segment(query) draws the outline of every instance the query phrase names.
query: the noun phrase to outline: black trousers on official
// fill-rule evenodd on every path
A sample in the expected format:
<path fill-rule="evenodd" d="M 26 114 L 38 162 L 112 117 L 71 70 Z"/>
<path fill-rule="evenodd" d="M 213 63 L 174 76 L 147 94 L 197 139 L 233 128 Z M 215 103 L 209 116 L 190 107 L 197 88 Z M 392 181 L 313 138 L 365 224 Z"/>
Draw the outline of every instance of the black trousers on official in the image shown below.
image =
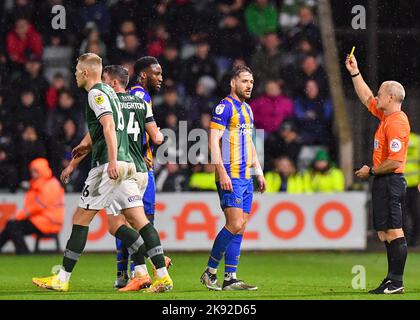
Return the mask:
<path fill-rule="evenodd" d="M 17 254 L 26 254 L 30 252 L 24 239 L 25 235 L 35 234 L 42 235 L 42 232 L 31 223 L 29 219 L 25 220 L 18 221 L 14 220 L 9 221 L 3 231 L 0 235 L 0 251 L 5 244 L 10 240 L 13 242 Z"/>
<path fill-rule="evenodd" d="M 417 187 L 408 187 L 407 190 L 403 208 L 403 226 L 404 232 L 407 236 L 408 244 L 411 245 L 419 244 L 420 240 L 420 217 L 419 192 Z"/>

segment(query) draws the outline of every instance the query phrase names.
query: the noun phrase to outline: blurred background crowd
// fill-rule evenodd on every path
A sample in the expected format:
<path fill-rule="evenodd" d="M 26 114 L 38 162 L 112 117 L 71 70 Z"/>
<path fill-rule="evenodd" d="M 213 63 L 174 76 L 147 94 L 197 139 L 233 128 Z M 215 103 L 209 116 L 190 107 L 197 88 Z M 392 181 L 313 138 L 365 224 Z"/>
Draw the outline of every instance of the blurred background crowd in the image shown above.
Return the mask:
<path fill-rule="evenodd" d="M 76 88 L 73 74 L 76 57 L 86 52 L 94 52 L 103 58 L 104 64 L 121 64 L 127 67 L 134 84 L 133 63 L 142 55 L 156 56 L 163 68 L 164 82 L 161 92 L 152 97 L 155 118 L 159 127 L 177 130 L 180 121 L 187 121 L 189 129 L 200 128 L 209 129 L 211 109 L 229 93 L 229 79 L 227 73 L 233 66 L 243 64 L 250 66 L 254 72 L 255 86 L 250 104 L 253 110 L 256 128 L 265 130 L 264 141 L 264 163 L 269 192 L 284 191 L 294 193 L 344 191 L 343 173 L 336 166 L 336 142 L 332 129 L 333 109 L 324 68 L 320 30 L 316 22 L 316 0 L 159 0 L 116 0 L 112 1 L 88 0 L 71 1 L 57 0 L 5 0 L 0 6 L 0 88 L 0 188 L 13 192 L 26 186 L 29 179 L 28 163 L 39 156 L 49 159 L 54 176 L 58 176 L 71 158 L 71 151 L 85 134 L 84 113 L 87 93 Z M 157 191 L 214 190 L 212 165 L 182 165 L 171 163 L 156 167 Z M 51 7 L 62 4 L 66 9 L 66 30 L 51 29 Z M 66 187 L 68 191 L 80 191 L 90 166 L 86 160 Z"/>

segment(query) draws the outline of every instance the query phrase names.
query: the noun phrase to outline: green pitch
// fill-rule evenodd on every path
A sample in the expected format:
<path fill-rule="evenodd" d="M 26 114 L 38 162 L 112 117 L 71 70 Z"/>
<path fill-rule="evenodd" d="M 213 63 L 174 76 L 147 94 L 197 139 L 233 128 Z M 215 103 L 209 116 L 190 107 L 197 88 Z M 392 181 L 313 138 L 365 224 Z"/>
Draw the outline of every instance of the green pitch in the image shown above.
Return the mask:
<path fill-rule="evenodd" d="M 366 288 L 370 289 L 377 286 L 384 277 L 386 269 L 386 254 L 381 253 L 284 252 L 264 253 L 244 252 L 241 257 L 241 262 L 238 276 L 248 282 L 260 286 L 257 292 L 210 292 L 201 285 L 199 278 L 207 261 L 207 255 L 202 253 L 168 253 L 174 263 L 170 270 L 174 283 L 174 292 L 151 295 L 138 292 L 132 293 L 118 293 L 112 288 L 115 277 L 115 258 L 113 254 L 99 254 L 87 253 L 83 254 L 72 277 L 69 293 L 59 293 L 36 288 L 31 282 L 31 277 L 48 275 L 53 265 L 61 263 L 61 255 L 42 255 L 26 256 L 0 255 L 0 299 L 169 299 L 215 299 L 219 300 L 254 299 L 418 299 L 420 295 L 420 278 L 418 272 L 420 264 L 420 253 L 410 253 L 407 263 L 405 280 L 406 295 L 380 296 L 368 295 L 365 290 L 356 290 L 352 288 L 352 278 L 357 275 L 351 273 L 354 265 L 364 265 L 366 272 Z"/>

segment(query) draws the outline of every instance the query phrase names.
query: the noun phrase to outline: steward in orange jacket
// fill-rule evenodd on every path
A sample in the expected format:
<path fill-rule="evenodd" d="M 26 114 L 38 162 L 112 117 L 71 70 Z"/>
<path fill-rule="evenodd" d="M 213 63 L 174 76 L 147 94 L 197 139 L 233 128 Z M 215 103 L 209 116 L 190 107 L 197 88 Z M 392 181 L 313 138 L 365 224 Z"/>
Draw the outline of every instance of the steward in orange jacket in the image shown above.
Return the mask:
<path fill-rule="evenodd" d="M 53 176 L 47 160 L 43 158 L 38 158 L 29 163 L 29 168 L 31 175 L 30 188 L 25 196 L 24 203 L 24 208 L 17 213 L 15 219 L 8 222 L 4 230 L 0 236 L 0 250 L 8 240 L 12 240 L 16 249 L 16 253 L 21 254 L 28 253 L 29 251 L 24 240 L 24 236 L 30 234 L 44 234 L 59 233 L 62 229 L 64 218 L 64 190 L 59 181 Z"/>

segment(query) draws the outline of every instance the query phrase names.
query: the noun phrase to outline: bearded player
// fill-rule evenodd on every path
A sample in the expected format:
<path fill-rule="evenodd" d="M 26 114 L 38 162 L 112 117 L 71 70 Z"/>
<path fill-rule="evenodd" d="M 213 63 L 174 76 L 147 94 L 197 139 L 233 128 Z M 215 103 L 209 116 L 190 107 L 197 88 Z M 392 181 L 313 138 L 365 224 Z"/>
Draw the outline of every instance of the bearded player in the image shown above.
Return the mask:
<path fill-rule="evenodd" d="M 215 239 L 208 261 L 207 267 L 199 280 L 210 290 L 218 291 L 223 290 L 257 290 L 256 286 L 249 285 L 237 278 L 236 272 L 238 267 L 241 245 L 245 228 L 251 208 L 253 196 L 253 182 L 252 175 L 256 176 L 261 194 L 265 191 L 266 185 L 261 166 L 258 159 L 252 137 L 254 123 L 252 110 L 245 100 L 250 98 L 254 83 L 252 71 L 247 66 L 239 66 L 232 70 L 230 83 L 231 89 L 230 95 L 225 98 L 213 110 L 210 128 L 209 146 L 212 162 L 216 169 L 216 183 L 222 209 L 225 215 L 226 223 Z M 225 274 L 223 285 L 219 285 L 217 278 L 217 268 L 224 255 L 225 259 Z"/>

